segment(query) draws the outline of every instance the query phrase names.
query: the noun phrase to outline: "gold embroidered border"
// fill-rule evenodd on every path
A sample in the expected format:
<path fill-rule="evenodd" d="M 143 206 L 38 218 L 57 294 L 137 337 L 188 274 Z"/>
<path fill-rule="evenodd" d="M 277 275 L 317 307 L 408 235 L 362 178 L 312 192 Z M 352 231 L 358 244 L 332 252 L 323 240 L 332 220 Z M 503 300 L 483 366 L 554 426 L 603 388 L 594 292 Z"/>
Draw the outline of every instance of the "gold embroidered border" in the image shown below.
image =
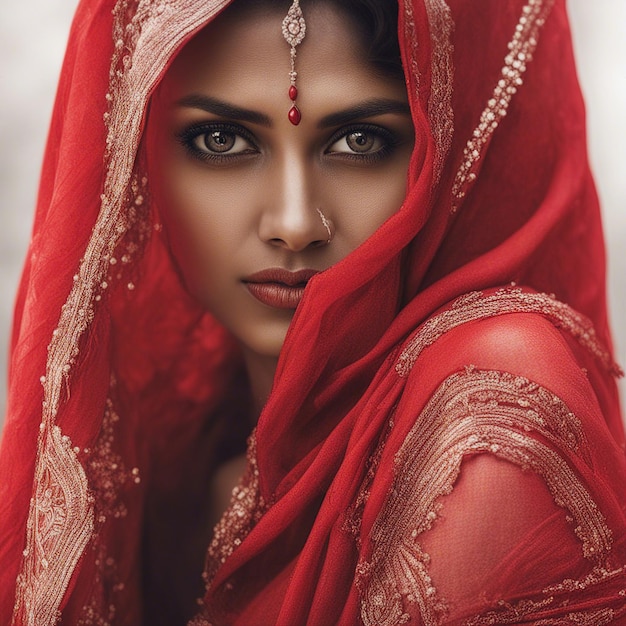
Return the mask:
<path fill-rule="evenodd" d="M 452 213 L 457 210 L 462 199 L 477 176 L 477 166 L 492 135 L 507 112 L 514 95 L 523 83 L 523 76 L 532 58 L 538 43 L 539 34 L 554 4 L 554 0 L 529 0 L 523 9 L 512 39 L 508 45 L 509 51 L 505 58 L 500 78 L 486 107 L 481 114 L 479 123 L 467 143 L 463 153 L 464 159 L 456 176 L 452 188 Z"/>
<path fill-rule="evenodd" d="M 563 402 L 548 391 L 523 378 L 500 372 L 470 369 L 453 375 L 442 384 L 417 420 L 396 456 L 396 472 L 388 500 L 378 517 L 371 534 L 373 548 L 370 560 L 359 564 L 356 583 L 361 591 L 361 617 L 365 626 L 387 626 L 408 621 L 410 607 L 417 607 L 426 626 L 438 625 L 445 618 L 446 599 L 440 598 L 428 572 L 429 556 L 423 553 L 417 538 L 436 522 L 440 506 L 438 499 L 452 491 L 465 455 L 472 453 L 489 453 L 537 473 L 543 477 L 557 504 L 569 511 L 585 558 L 600 563 L 613 544 L 611 532 L 593 500 L 560 452 L 575 450 L 586 444 L 582 436 L 580 423 Z M 550 447 L 530 434 L 536 433 L 555 446 Z M 550 603 L 550 596 L 541 600 L 542 606 Z"/>
<path fill-rule="evenodd" d="M 414 78 L 417 91 L 416 95 L 419 101 L 419 93 L 421 81 L 421 76 L 419 68 L 418 59 L 419 40 L 417 35 L 412 0 L 404 0 L 405 29 L 405 39 L 410 43 L 410 67 L 407 69 Z"/>
<path fill-rule="evenodd" d="M 444 0 L 425 0 L 425 5 L 428 15 L 432 50 L 431 69 L 431 90 L 428 113 L 432 132 L 436 142 L 437 150 L 434 166 L 435 178 L 435 184 L 439 179 L 447 156 L 451 146 L 454 127 L 454 115 L 452 105 L 453 83 L 454 79 L 453 48 L 451 41 L 454 24 L 449 7 Z"/>
<path fill-rule="evenodd" d="M 554 603 L 553 598 L 548 597 L 543 601 L 538 602 L 522 601 L 514 605 L 509 603 L 502 602 L 500 610 L 488 612 L 466 621 L 463 626 L 492 626 L 496 624 L 519 624 L 522 620 L 526 622 L 533 613 L 551 607 Z M 618 616 L 612 608 L 601 608 L 584 611 L 569 612 L 566 616 L 540 619 L 532 621 L 533 626 L 604 626 L 613 623 Z M 605 571 L 598 578 L 598 583 L 608 580 L 621 573 L 622 569 L 613 572 Z"/>
<path fill-rule="evenodd" d="M 228 509 L 224 513 L 214 530 L 214 535 L 208 549 L 207 562 L 203 577 L 208 588 L 219 568 L 242 542 L 260 518 L 266 509 L 264 500 L 260 493 L 259 475 L 256 450 L 256 435 L 254 431 L 250 436 L 248 442 L 247 456 L 248 464 L 246 472 L 239 483 L 233 491 Z"/>
<path fill-rule="evenodd" d="M 145 107 L 152 89 L 168 60 L 184 39 L 227 4 L 229 0 L 118 0 L 114 10 L 114 53 L 112 57 L 109 92 L 105 95 L 110 107 L 103 120 L 108 129 L 104 180 L 100 212 L 48 348 L 46 374 L 41 379 L 44 391 L 41 431 L 34 480 L 34 494 L 29 511 L 25 555 L 19 576 L 13 620 L 36 626 L 51 626 L 59 620 L 58 609 L 74 569 L 91 536 L 93 527 L 93 509 L 84 472 L 74 450 L 55 424 L 63 390 L 70 387 L 70 373 L 79 353 L 79 343 L 94 317 L 94 306 L 108 286 L 111 271 L 118 261 L 113 253 L 136 220 L 136 209 L 141 206 L 146 180 L 136 175 L 134 171 Z"/>
<path fill-rule="evenodd" d="M 454 70 L 452 56 L 453 49 L 451 37 L 454 26 L 450 10 L 445 0 L 424 0 L 428 18 L 431 43 L 431 90 L 428 106 L 428 116 L 436 148 L 434 167 L 434 185 L 439 179 L 452 142 L 454 114 L 452 104 Z M 410 66 L 409 70 L 415 79 L 418 92 L 420 88 L 420 74 L 418 60 L 419 39 L 416 31 L 412 0 L 404 0 L 405 18 L 405 35 L 410 44 Z"/>
<path fill-rule="evenodd" d="M 85 475 L 69 439 L 62 434 L 59 427 L 46 425 L 41 438 L 36 477 L 27 526 L 27 537 L 21 571 L 17 579 L 15 608 L 12 623 L 31 626 L 46 626 L 56 623 L 58 616 L 57 612 L 74 569 L 93 532 L 92 502 Z"/>
<path fill-rule="evenodd" d="M 256 434 L 254 430 L 248 439 L 247 456 L 248 463 L 246 472 L 237 486 L 233 490 L 229 506 L 214 529 L 213 538 L 208 549 L 205 569 L 203 577 L 207 591 L 220 568 L 251 531 L 268 508 L 260 492 L 259 473 L 257 461 Z M 202 611 L 190 622 L 188 626 L 210 626 L 213 620 L 207 613 L 208 607 L 204 606 Z"/>
<path fill-rule="evenodd" d="M 568 305 L 546 294 L 525 291 L 516 287 L 507 287 L 488 294 L 480 292 L 472 292 L 458 298 L 450 308 L 434 316 L 419 328 L 407 344 L 399 357 L 395 367 L 399 376 L 407 377 L 421 352 L 447 332 L 465 323 L 511 313 L 537 313 L 547 318 L 557 327 L 568 331 L 579 343 L 596 357 L 605 368 L 617 376 L 622 373 L 618 365 L 614 363 L 609 352 L 599 340 L 591 322 Z"/>

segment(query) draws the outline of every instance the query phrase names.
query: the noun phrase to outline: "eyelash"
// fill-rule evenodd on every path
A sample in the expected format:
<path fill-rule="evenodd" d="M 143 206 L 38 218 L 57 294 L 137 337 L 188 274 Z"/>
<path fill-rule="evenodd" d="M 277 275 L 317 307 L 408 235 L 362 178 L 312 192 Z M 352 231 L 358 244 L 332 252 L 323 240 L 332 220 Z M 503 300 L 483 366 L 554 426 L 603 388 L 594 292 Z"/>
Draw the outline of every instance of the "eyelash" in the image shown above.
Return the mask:
<path fill-rule="evenodd" d="M 232 163 L 236 159 L 258 153 L 258 148 L 252 134 L 244 127 L 234 124 L 220 122 L 195 124 L 185 129 L 176 136 L 178 140 L 193 158 L 203 161 L 217 164 L 224 163 Z M 379 162 L 391 154 L 399 142 L 395 134 L 387 129 L 373 124 L 354 124 L 347 127 L 342 127 L 333 134 L 326 144 L 324 154 L 332 158 L 344 159 L 353 161 L 369 163 Z M 253 147 L 251 149 L 230 154 L 226 152 L 222 154 L 201 150 L 195 145 L 196 139 L 213 132 L 223 132 L 243 139 Z M 330 151 L 330 147 L 350 134 L 362 132 L 382 141 L 382 146 L 374 152 L 366 152 L 362 153 L 352 152 Z"/>
<path fill-rule="evenodd" d="M 354 124 L 347 127 L 343 127 L 336 132 L 327 143 L 326 154 L 335 158 L 340 158 L 367 162 L 372 163 L 380 161 L 391 154 L 399 142 L 398 137 L 391 131 L 383 127 L 366 123 L 364 124 Z M 357 133 L 362 131 L 367 135 L 372 135 L 377 139 L 381 140 L 383 145 L 379 149 L 374 152 L 361 153 L 351 152 L 329 152 L 329 148 L 339 141 L 353 133 Z"/>
<path fill-rule="evenodd" d="M 204 123 L 193 125 L 185 129 L 176 136 L 185 149 L 189 152 L 191 156 L 202 161 L 208 161 L 216 163 L 223 163 L 258 152 L 257 146 L 252 134 L 248 132 L 245 128 L 238 125 L 226 123 Z M 239 137 L 243 139 L 252 146 L 252 149 L 232 154 L 225 153 L 224 154 L 201 151 L 195 144 L 197 139 L 213 132 L 221 132 Z"/>

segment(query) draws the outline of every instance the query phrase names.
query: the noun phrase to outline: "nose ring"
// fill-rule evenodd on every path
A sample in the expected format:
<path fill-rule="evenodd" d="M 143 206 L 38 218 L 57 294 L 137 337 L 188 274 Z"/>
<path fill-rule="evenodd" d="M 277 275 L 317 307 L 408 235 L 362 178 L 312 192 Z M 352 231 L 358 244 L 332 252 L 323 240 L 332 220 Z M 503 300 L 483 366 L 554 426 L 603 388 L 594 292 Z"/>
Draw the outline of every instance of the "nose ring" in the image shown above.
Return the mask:
<path fill-rule="evenodd" d="M 327 231 L 328 237 L 326 242 L 326 245 L 330 244 L 333 238 L 333 234 L 330 221 L 325 216 L 320 208 L 316 209 L 320 217 L 323 225 Z"/>

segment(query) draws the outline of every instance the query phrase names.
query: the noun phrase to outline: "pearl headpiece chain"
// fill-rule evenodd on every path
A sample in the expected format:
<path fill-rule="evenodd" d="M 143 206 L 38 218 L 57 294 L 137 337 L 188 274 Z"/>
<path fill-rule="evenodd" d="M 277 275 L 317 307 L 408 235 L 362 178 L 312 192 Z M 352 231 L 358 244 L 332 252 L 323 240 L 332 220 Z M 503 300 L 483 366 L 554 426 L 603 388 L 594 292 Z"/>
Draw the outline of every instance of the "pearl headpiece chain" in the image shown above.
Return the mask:
<path fill-rule="evenodd" d="M 290 85 L 288 93 L 292 105 L 288 113 L 289 121 L 294 125 L 298 125 L 301 120 L 301 114 L 296 104 L 296 100 L 298 95 L 298 90 L 296 84 L 297 73 L 295 69 L 296 52 L 296 48 L 304 39 L 306 32 L 306 25 L 302 11 L 300 7 L 299 0 L 294 0 L 282 23 L 282 33 L 284 38 L 291 47 L 290 54 L 290 58 L 291 68 L 289 73 L 290 79 Z"/>

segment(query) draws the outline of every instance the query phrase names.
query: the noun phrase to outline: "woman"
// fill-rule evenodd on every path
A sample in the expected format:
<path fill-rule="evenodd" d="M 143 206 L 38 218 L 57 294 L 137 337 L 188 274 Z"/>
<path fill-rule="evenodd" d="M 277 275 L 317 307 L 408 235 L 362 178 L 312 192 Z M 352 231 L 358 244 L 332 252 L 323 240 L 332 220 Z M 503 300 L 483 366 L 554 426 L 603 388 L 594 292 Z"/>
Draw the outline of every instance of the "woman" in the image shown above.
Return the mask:
<path fill-rule="evenodd" d="M 602 237 L 597 203 L 586 159 L 582 105 L 573 66 L 564 6 L 560 0 L 488 0 L 479 11 L 468 0 L 358 1 L 247 2 L 87 0 L 78 8 L 54 114 L 31 247 L 18 298 L 13 338 L 9 411 L 2 442 L 0 610 L 2 622 L 18 624 L 401 624 L 621 624 L 626 618 L 626 518 L 622 494 L 626 469 L 605 305 Z"/>

